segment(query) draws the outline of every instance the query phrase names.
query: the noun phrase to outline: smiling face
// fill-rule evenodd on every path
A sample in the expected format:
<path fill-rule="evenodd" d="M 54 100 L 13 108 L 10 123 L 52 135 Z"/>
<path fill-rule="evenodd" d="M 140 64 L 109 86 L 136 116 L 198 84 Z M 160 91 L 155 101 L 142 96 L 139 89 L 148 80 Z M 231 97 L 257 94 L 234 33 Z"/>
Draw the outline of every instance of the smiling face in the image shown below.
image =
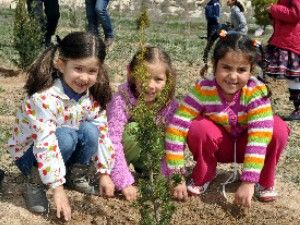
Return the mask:
<path fill-rule="evenodd" d="M 225 56 L 218 61 L 215 70 L 215 78 L 217 83 L 221 88 L 225 97 L 228 101 L 232 100 L 234 94 L 246 85 L 251 75 L 251 71 L 252 67 L 249 61 L 249 59 L 244 53 L 234 51 L 230 51 L 225 54 Z"/>
<path fill-rule="evenodd" d="M 97 58 L 93 57 L 88 57 L 88 58 L 72 60 L 65 60 L 59 59 L 57 65 L 58 63 L 58 68 L 62 75 L 64 82 L 75 92 L 79 94 L 80 94 L 84 93 L 87 89 L 93 86 L 96 82 L 99 70 L 99 61 Z"/>
<path fill-rule="evenodd" d="M 166 72 L 166 65 L 162 63 L 158 62 L 154 63 L 146 63 L 146 66 L 149 73 L 149 77 L 148 84 L 145 91 L 145 102 L 148 103 L 153 103 L 158 95 L 165 87 L 167 79 Z M 140 94 L 142 92 L 142 88 L 140 83 L 138 81 L 137 84 L 137 92 Z"/>

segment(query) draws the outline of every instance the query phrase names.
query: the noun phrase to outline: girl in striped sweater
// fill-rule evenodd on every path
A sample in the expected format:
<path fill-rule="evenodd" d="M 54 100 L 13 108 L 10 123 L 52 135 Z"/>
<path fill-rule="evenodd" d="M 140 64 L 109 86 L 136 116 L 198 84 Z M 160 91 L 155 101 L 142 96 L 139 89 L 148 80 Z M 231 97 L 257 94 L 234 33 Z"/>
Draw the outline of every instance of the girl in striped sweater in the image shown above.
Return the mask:
<path fill-rule="evenodd" d="M 257 44 L 241 33 L 231 32 L 220 37 L 213 52 L 213 64 L 214 76 L 197 82 L 182 102 L 167 129 L 166 140 L 166 157 L 167 167 L 165 172 L 169 177 L 173 174 L 184 174 L 184 152 L 186 141 L 196 163 L 192 173 L 191 181 L 187 184 L 183 181 L 175 186 L 173 193 L 174 197 L 180 200 L 185 200 L 189 193 L 195 195 L 203 193 L 216 175 L 217 162 L 226 163 L 232 162 L 243 163 L 243 170 L 240 178 L 241 184 L 235 194 L 235 203 L 241 206 L 250 207 L 255 185 L 257 183 L 257 191 L 259 199 L 263 201 L 275 200 L 276 194 L 274 187 L 275 171 L 278 160 L 287 142 L 289 130 L 285 122 L 278 117 L 273 115 L 267 87 L 251 74 L 258 58 L 258 52 Z"/>

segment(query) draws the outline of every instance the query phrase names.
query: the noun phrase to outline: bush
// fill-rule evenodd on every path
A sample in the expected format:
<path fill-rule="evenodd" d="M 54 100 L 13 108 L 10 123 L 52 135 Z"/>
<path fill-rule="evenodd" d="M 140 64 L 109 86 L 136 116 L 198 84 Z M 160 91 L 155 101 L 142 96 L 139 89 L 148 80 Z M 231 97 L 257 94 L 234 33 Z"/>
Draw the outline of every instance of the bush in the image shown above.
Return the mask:
<path fill-rule="evenodd" d="M 252 0 L 252 5 L 254 8 L 254 16 L 257 24 L 261 26 L 265 26 L 271 24 L 271 20 L 267 11 L 266 12 L 266 7 L 271 4 L 276 2 L 276 0 Z"/>
<path fill-rule="evenodd" d="M 18 0 L 15 12 L 14 21 L 13 40 L 14 38 L 14 48 L 18 51 L 19 59 L 15 61 L 15 64 L 22 69 L 26 69 L 35 59 L 41 50 L 42 49 L 43 35 L 40 25 L 37 20 L 27 12 L 26 5 L 26 0 Z"/>

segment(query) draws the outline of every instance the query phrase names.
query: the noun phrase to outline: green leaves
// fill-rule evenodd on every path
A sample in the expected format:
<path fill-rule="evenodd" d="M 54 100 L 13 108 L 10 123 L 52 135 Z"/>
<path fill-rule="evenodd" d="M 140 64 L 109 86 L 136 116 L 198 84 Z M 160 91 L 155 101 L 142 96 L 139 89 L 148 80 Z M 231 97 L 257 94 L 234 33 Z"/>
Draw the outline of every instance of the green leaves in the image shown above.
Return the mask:
<path fill-rule="evenodd" d="M 137 25 L 140 35 L 140 43 L 141 53 L 138 60 L 140 63 L 135 68 L 132 75 L 141 85 L 141 92 L 138 101 L 138 105 L 132 110 L 132 116 L 139 130 L 137 137 L 138 141 L 138 145 L 141 149 L 140 160 L 144 168 L 144 179 L 139 179 L 138 185 L 140 190 L 141 196 L 138 201 L 141 217 L 140 224 L 145 225 L 162 225 L 170 223 L 171 217 L 175 210 L 175 206 L 171 203 L 169 187 L 165 178 L 162 176 L 160 168 L 161 160 L 164 154 L 164 127 L 157 123 L 157 116 L 159 112 L 167 103 L 169 90 L 171 85 L 167 83 L 167 84 L 154 103 L 150 105 L 145 102 L 144 94 L 147 89 L 150 75 L 147 70 L 144 57 L 145 53 L 145 30 L 150 24 L 147 12 L 144 8 L 137 20 Z M 135 130 L 133 126 L 131 130 Z"/>
<path fill-rule="evenodd" d="M 14 26 L 13 32 L 14 48 L 18 51 L 19 59 L 15 61 L 15 64 L 22 69 L 26 69 L 30 65 L 31 65 L 36 58 L 40 52 L 42 48 L 43 33 L 41 29 L 40 25 L 34 16 L 29 16 L 25 4 L 26 0 L 18 0 L 17 6 L 15 11 Z"/>
<path fill-rule="evenodd" d="M 267 7 L 273 3 L 276 3 L 276 0 L 252 0 L 252 4 L 254 7 L 254 16 L 258 25 L 265 26 L 271 24 L 271 20 L 269 15 L 267 11 L 266 10 Z"/>

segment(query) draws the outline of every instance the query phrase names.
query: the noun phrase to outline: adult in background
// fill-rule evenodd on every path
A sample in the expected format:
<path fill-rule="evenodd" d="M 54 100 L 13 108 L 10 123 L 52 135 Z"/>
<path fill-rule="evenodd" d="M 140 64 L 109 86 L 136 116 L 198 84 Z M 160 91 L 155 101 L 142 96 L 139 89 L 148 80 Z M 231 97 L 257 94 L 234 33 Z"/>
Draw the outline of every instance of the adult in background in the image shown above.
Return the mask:
<path fill-rule="evenodd" d="M 28 12 L 36 17 L 41 26 L 42 30 L 44 33 L 44 41 L 45 47 L 49 47 L 49 46 L 51 42 L 51 38 L 55 33 L 58 23 L 60 17 L 59 6 L 58 0 L 27 0 L 27 2 Z"/>
<path fill-rule="evenodd" d="M 109 0 L 85 0 L 86 12 L 86 14 L 88 22 L 88 31 L 93 33 L 97 35 L 99 35 L 99 31 L 98 26 L 100 22 L 104 32 L 104 38 L 105 36 L 104 42 L 106 46 L 107 47 L 111 46 L 114 41 L 113 29 L 112 26 L 110 17 L 107 11 L 107 5 L 108 7 Z"/>
<path fill-rule="evenodd" d="M 205 9 L 205 15 L 207 22 L 207 39 L 209 39 L 213 34 L 215 32 L 219 29 L 219 21 L 221 8 L 220 5 L 220 1 L 218 0 L 211 0 L 206 4 Z"/>

